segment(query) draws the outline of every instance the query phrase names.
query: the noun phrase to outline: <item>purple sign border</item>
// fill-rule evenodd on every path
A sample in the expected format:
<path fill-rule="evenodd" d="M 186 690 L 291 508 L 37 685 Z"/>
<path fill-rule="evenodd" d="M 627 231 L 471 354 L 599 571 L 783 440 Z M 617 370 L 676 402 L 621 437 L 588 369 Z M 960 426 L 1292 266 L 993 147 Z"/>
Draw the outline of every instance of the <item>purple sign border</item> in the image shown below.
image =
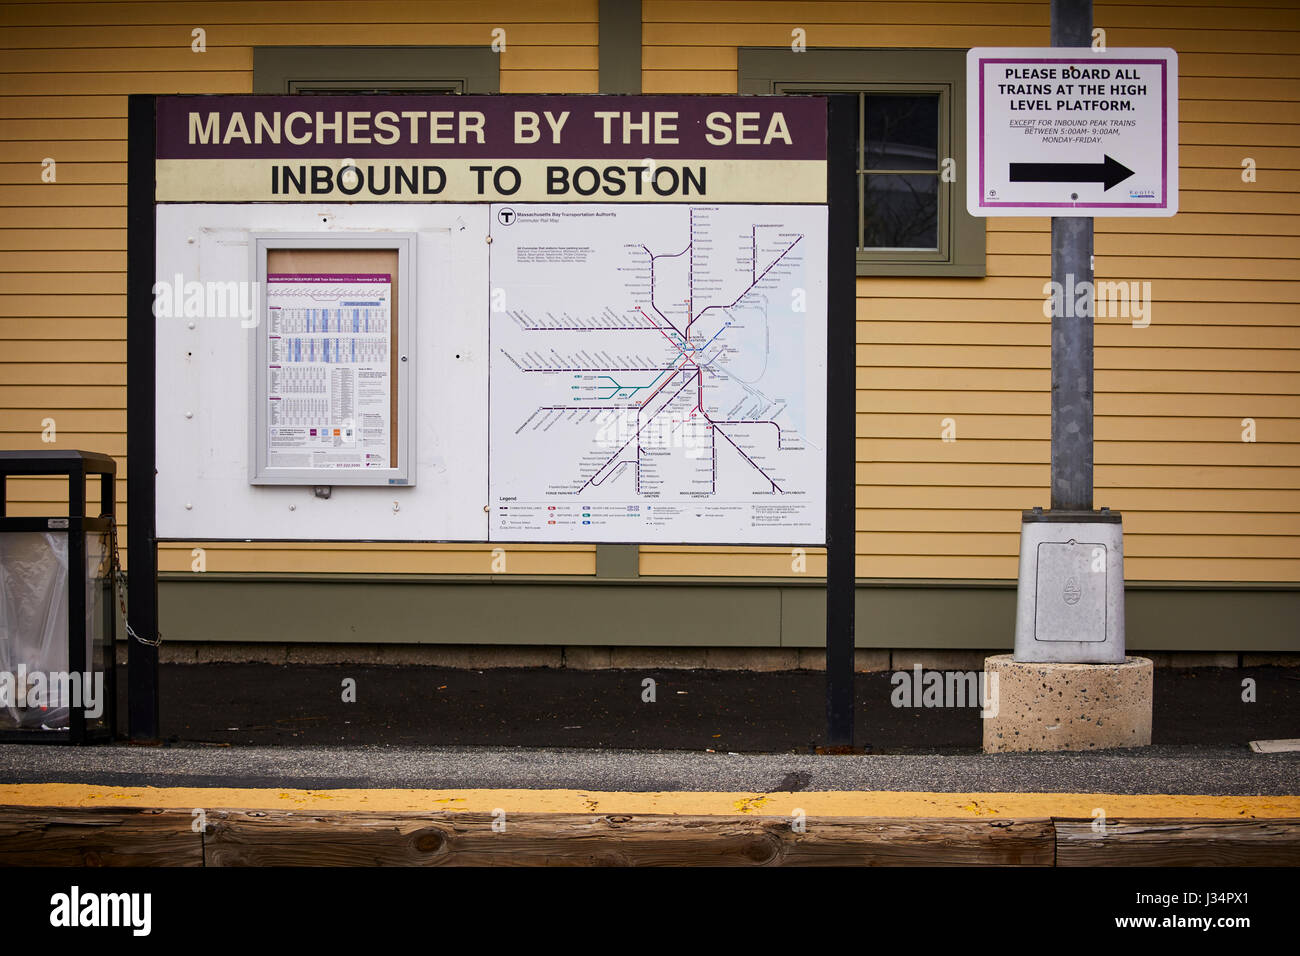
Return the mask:
<path fill-rule="evenodd" d="M 1167 59 L 1111 58 L 1101 61 L 1095 58 L 1079 57 L 1072 58 L 1062 57 L 1023 58 L 1011 57 L 980 57 L 977 62 L 979 83 L 979 208 L 1037 208 L 1070 209 L 1098 208 L 1107 209 L 1131 208 L 1144 209 L 1168 209 L 1168 63 Z M 985 64 L 1009 63 L 1028 64 L 1086 63 L 1093 65 L 1100 63 L 1160 64 L 1161 69 L 1161 118 L 1162 186 L 1160 203 L 1107 203 L 985 202 Z"/>

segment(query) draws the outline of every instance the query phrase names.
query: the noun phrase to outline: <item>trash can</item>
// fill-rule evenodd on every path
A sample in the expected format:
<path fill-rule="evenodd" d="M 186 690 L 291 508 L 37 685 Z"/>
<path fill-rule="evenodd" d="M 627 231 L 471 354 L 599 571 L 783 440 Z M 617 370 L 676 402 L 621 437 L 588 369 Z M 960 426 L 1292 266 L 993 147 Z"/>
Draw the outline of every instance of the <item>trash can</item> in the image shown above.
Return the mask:
<path fill-rule="evenodd" d="M 116 615 L 113 604 L 116 562 L 115 485 L 116 464 L 111 457 L 90 451 L 0 451 L 0 741 L 79 744 L 111 740 L 115 729 L 115 659 Z M 28 476 L 67 476 L 67 516 L 11 517 L 8 507 L 9 479 Z M 87 476 L 99 476 L 101 502 L 98 517 L 86 516 Z"/>

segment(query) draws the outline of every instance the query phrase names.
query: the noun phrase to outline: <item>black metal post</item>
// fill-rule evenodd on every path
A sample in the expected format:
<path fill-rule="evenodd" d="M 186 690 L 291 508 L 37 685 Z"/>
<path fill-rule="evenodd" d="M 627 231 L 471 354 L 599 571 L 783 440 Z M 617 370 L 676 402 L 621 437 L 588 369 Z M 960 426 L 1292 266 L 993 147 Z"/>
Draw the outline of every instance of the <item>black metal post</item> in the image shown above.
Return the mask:
<path fill-rule="evenodd" d="M 826 482 L 827 608 L 826 657 L 828 741 L 833 748 L 854 745 L 855 560 L 856 424 L 856 364 L 857 96 L 832 95 L 828 97 L 828 224 Z"/>
<path fill-rule="evenodd" d="M 156 533 L 155 529 L 156 333 L 153 308 L 155 273 L 155 101 L 153 95 L 133 94 L 129 96 L 128 117 L 127 384 L 127 497 L 131 507 L 128 528 L 129 585 L 128 613 L 132 630 L 145 641 L 156 641 L 158 616 Z M 158 673 L 158 648 L 128 636 L 128 734 L 133 741 L 150 742 L 159 740 Z"/>
<path fill-rule="evenodd" d="M 1092 217 L 1052 217 L 1052 280 L 1062 293 L 1052 319 L 1051 358 L 1051 510 L 1092 511 L 1093 505 L 1094 308 L 1092 295 L 1086 297 L 1083 309 L 1077 308 L 1078 290 L 1093 282 L 1094 221 Z M 1051 0 L 1051 46 L 1056 47 L 1090 47 L 1093 24 L 1092 0 Z"/>

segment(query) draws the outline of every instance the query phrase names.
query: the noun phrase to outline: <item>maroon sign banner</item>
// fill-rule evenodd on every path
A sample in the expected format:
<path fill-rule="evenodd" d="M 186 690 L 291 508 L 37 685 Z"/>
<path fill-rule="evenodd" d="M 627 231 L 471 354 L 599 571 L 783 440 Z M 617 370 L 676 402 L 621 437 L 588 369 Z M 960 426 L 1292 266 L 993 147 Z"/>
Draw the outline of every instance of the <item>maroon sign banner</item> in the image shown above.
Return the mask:
<path fill-rule="evenodd" d="M 165 96 L 157 101 L 157 202 L 341 201 L 372 202 L 413 201 L 684 202 L 825 202 L 826 104 L 820 97 L 444 95 L 252 96 Z"/>

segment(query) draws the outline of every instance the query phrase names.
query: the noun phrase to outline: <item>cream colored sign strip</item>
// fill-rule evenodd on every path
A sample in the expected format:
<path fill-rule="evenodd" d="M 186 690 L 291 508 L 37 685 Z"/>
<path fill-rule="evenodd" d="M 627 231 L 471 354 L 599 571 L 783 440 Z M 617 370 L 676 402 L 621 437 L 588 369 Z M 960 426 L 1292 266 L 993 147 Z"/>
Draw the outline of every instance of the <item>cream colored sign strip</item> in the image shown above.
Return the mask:
<path fill-rule="evenodd" d="M 349 167 L 345 161 L 300 159 L 170 159 L 156 162 L 156 201 L 161 202 L 559 202 L 826 203 L 826 163 L 818 160 L 678 160 L 667 162 L 608 160 L 362 160 Z"/>

